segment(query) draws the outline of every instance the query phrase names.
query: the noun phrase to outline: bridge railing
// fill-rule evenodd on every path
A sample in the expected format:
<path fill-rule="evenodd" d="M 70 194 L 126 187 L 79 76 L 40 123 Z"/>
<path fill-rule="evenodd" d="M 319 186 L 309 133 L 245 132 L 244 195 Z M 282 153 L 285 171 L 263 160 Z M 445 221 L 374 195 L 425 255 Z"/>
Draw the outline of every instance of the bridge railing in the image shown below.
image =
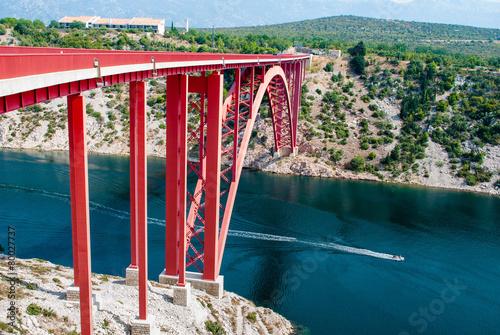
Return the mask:
<path fill-rule="evenodd" d="M 305 56 L 285 55 L 262 55 L 195 53 L 163 52 L 123 51 L 74 49 L 50 48 L 29 48 L 0 46 L 0 114 L 34 104 L 100 87 L 105 86 L 163 76 L 195 72 L 231 69 L 252 66 L 268 66 L 301 61 L 309 58 Z"/>

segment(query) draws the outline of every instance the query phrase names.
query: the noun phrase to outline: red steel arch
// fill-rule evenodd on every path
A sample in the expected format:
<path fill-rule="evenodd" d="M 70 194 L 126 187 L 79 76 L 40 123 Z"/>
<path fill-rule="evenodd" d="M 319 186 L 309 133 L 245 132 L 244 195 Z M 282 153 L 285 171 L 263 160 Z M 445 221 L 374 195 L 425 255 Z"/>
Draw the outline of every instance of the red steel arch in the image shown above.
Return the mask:
<path fill-rule="evenodd" d="M 268 95 L 269 107 L 272 114 L 275 143 L 275 153 L 279 154 L 284 145 L 288 143 L 290 153 L 294 152 L 292 111 L 288 85 L 284 70 L 279 66 L 274 66 L 266 71 L 265 67 L 260 68 L 260 74 L 255 74 L 255 68 L 236 69 L 235 80 L 222 107 L 220 138 L 221 142 L 218 156 L 226 167 L 215 173 L 220 175 L 219 192 L 220 209 L 218 213 L 219 218 L 212 220 L 212 224 L 217 223 L 211 240 L 206 239 L 207 220 L 206 207 L 207 177 L 205 172 L 206 166 L 205 121 L 206 115 L 203 109 L 205 102 L 205 96 L 190 101 L 191 111 L 200 115 L 200 124 L 196 130 L 188 126 L 188 143 L 194 141 L 200 149 L 194 163 L 188 160 L 186 178 L 190 173 L 198 179 L 194 190 L 186 189 L 187 198 L 186 209 L 188 213 L 186 220 L 186 249 L 174 247 L 179 243 L 173 241 L 166 257 L 166 274 L 174 276 L 183 270 L 168 260 L 176 259 L 172 256 L 186 251 L 186 268 L 192 266 L 204 274 L 206 280 L 215 280 L 219 273 L 237 188 L 256 116 L 264 96 Z M 170 233 L 170 237 L 179 233 Z"/>
<path fill-rule="evenodd" d="M 244 159 L 257 113 L 263 98 L 267 94 L 273 125 L 276 155 L 288 148 L 294 155 L 296 144 L 296 133 L 301 85 L 309 56 L 279 55 L 204 54 L 131 51 L 77 50 L 73 49 L 12 47 L 0 46 L 0 114 L 59 97 L 68 97 L 68 119 L 74 272 L 74 284 L 79 293 L 81 320 L 81 334 L 93 334 L 92 313 L 91 261 L 90 252 L 88 174 L 85 124 L 86 118 L 85 99 L 80 92 L 120 83 L 130 82 L 130 176 L 131 208 L 131 264 L 127 272 L 137 272 L 139 291 L 139 320 L 148 320 L 147 301 L 147 267 L 146 102 L 146 89 L 144 79 L 167 76 L 166 201 L 165 274 L 176 277 L 177 287 L 183 287 L 186 282 L 186 268 L 191 266 L 202 272 L 205 280 L 214 281 L 218 278 L 228 230 Z M 223 102 L 223 72 L 227 69 L 236 69 L 235 81 L 227 97 Z M 190 173 L 198 179 L 195 187 L 187 188 L 187 178 Z M 197 116 L 197 125 L 188 121 L 188 114 Z M 201 72 L 198 76 L 187 74 Z"/>

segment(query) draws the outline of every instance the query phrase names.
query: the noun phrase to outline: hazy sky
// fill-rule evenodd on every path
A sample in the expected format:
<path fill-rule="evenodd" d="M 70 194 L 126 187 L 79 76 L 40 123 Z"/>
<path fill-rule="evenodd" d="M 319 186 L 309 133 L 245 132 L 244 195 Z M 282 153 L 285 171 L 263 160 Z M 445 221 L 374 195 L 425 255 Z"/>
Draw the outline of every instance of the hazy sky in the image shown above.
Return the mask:
<path fill-rule="evenodd" d="M 84 0 L 1 0 L 0 5 L 0 17 L 10 16 L 31 19 L 37 18 L 47 22 L 53 19 L 58 20 L 64 16 L 97 15 L 104 17 L 120 17 L 124 18 L 138 16 L 164 18 L 168 24 L 172 21 L 178 26 L 184 25 L 184 20 L 189 16 L 192 27 L 224 27 L 257 25 L 290 22 L 329 16 L 344 15 L 355 15 L 378 18 L 440 23 L 462 24 L 481 27 L 500 28 L 500 0 L 349 0 L 161 0 Z"/>

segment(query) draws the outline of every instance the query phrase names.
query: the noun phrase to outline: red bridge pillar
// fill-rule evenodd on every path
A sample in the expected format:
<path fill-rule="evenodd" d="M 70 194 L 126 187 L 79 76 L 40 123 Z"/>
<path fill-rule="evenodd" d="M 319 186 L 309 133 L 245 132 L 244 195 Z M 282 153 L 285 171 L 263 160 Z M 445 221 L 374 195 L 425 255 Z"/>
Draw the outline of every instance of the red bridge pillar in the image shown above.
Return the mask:
<path fill-rule="evenodd" d="M 223 75 L 214 73 L 208 77 L 208 97 L 207 120 L 207 134 L 206 143 L 207 147 L 206 168 L 205 219 L 204 249 L 205 247 L 203 280 L 215 281 L 219 275 L 218 266 L 219 253 L 218 246 L 220 207 L 220 186 L 221 164 L 221 137 L 222 129 L 223 79 Z M 237 138 L 237 134 L 233 137 Z"/>
<path fill-rule="evenodd" d="M 166 98 L 167 104 L 166 115 L 166 131 L 167 135 L 166 146 L 166 211 L 165 274 L 169 276 L 178 276 L 181 272 L 185 272 L 185 251 L 181 248 L 181 244 L 185 246 L 186 234 L 186 171 L 187 149 L 186 137 L 187 127 L 187 93 L 188 75 L 173 75 L 167 77 L 167 83 Z M 181 285 L 184 283 L 184 278 L 179 278 Z"/>
<path fill-rule="evenodd" d="M 148 314 L 147 302 L 148 298 L 147 278 L 148 272 L 147 237 L 147 163 L 146 148 L 147 130 L 146 126 L 147 122 L 146 109 L 146 83 L 143 81 L 132 81 L 130 85 L 130 159 L 131 203 L 131 228 L 132 250 L 132 263 L 136 257 L 138 272 L 139 300 L 139 316 L 132 323 L 132 332 L 134 333 L 148 329 L 151 334 L 155 332 L 154 316 Z"/>
<path fill-rule="evenodd" d="M 137 259 L 137 263 L 139 270 L 139 319 L 144 320 L 147 318 L 147 218 L 147 173 L 146 150 L 146 86 L 144 81 L 135 81 L 130 83 L 130 131 L 134 138 L 134 143 L 131 142 L 131 149 L 134 148 L 133 153 L 131 152 L 131 178 L 136 184 L 130 189 L 135 191 L 134 199 L 131 196 L 131 206 L 134 210 L 135 216 L 134 220 L 136 224 L 136 242 L 131 244 L 136 245 Z"/>
<path fill-rule="evenodd" d="M 67 100 L 68 108 L 68 122 L 69 140 L 70 172 L 71 206 L 72 216 L 73 243 L 75 282 L 75 286 L 79 287 L 81 330 L 81 335 L 89 335 L 93 334 L 92 307 L 91 268 L 90 245 L 89 210 L 88 177 L 87 151 L 86 132 L 86 109 L 84 96 L 77 94 L 75 95 L 69 95 Z"/>
<path fill-rule="evenodd" d="M 138 214 L 137 210 L 138 205 L 137 188 L 137 169 L 138 165 L 137 158 L 138 152 L 137 129 L 136 121 L 137 117 L 137 96 L 136 98 L 137 85 L 135 81 L 130 84 L 130 128 L 130 136 L 129 140 L 130 156 L 130 204 L 131 252 L 131 264 L 126 270 L 126 285 L 133 286 L 138 285 L 138 241 L 137 237 L 138 231 Z"/>

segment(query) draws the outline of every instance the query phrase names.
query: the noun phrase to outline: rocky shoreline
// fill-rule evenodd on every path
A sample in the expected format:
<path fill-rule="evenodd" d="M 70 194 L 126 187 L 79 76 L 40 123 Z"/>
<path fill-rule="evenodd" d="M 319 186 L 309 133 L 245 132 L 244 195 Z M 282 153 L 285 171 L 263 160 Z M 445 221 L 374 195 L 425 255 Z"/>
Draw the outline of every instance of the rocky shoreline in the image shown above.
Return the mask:
<path fill-rule="evenodd" d="M 16 309 L 13 325 L 5 312 L 0 317 L 0 333 L 43 335 L 47 334 L 66 335 L 75 335 L 80 333 L 80 317 L 78 303 L 66 301 L 66 288 L 73 283 L 73 269 L 38 259 L 16 259 L 13 270 L 9 268 L 8 259 L 0 260 L 0 309 L 7 312 L 13 302 Z M 295 331 L 290 321 L 269 309 L 255 306 L 252 302 L 233 293 L 225 291 L 222 299 L 216 299 L 199 290 L 192 289 L 192 297 L 190 306 L 186 307 L 177 306 L 172 303 L 173 291 L 170 286 L 150 281 L 149 286 L 149 299 L 148 303 L 149 315 L 156 315 L 156 327 L 160 334 L 177 334 L 181 335 L 200 334 L 214 334 L 209 329 L 222 328 L 226 334 L 291 334 Z M 92 274 L 93 293 L 97 296 L 93 311 L 94 334 L 129 334 L 131 323 L 138 313 L 138 287 L 124 285 L 126 279 L 108 275 Z M 9 294 L 12 288 L 15 292 L 15 298 Z"/>

